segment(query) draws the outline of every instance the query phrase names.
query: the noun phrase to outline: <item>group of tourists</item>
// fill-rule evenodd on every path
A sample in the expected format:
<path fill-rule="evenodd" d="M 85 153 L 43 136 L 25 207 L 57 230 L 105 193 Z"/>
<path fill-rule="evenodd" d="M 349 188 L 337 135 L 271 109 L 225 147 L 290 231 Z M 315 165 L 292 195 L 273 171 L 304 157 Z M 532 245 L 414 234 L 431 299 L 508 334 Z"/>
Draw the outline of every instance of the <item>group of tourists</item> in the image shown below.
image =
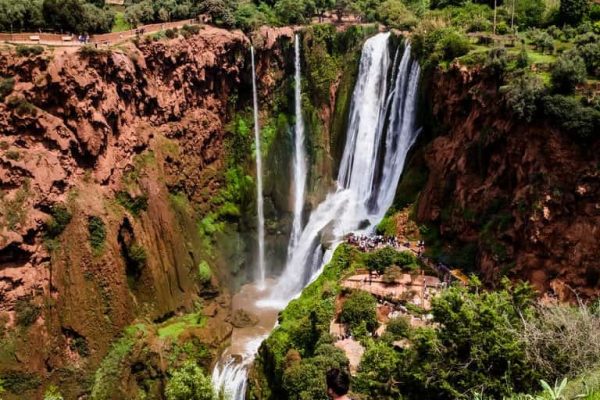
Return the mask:
<path fill-rule="evenodd" d="M 364 235 L 356 235 L 352 233 L 347 236 L 347 243 L 353 245 L 358 246 L 361 251 L 371 251 L 380 248 L 388 246 L 395 248 L 399 248 L 400 244 L 398 240 L 395 236 L 391 236 L 377 235 L 372 236 Z"/>

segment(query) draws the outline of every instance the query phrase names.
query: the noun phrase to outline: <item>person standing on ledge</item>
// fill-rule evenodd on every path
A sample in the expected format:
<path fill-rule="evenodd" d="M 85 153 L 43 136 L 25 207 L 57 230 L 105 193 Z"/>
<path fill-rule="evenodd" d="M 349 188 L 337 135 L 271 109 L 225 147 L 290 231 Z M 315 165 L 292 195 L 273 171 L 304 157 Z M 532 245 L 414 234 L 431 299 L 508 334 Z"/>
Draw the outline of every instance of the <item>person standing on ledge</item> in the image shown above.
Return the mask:
<path fill-rule="evenodd" d="M 346 371 L 335 368 L 329 370 L 326 374 L 327 391 L 327 395 L 330 399 L 335 400 L 351 400 L 347 395 L 349 389 L 350 383 L 350 379 L 348 374 Z"/>

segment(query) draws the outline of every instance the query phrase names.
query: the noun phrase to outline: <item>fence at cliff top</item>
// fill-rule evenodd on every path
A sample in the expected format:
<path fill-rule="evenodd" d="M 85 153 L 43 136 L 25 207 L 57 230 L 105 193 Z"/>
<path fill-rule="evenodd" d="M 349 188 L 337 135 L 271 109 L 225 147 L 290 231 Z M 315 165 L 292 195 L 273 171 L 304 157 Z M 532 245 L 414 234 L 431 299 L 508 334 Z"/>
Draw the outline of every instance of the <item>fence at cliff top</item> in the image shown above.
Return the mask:
<path fill-rule="evenodd" d="M 90 36 L 89 43 L 110 44 L 135 37 L 140 30 L 145 34 L 155 33 L 163 30 L 183 27 L 185 25 L 195 25 L 199 24 L 199 19 L 188 19 L 172 22 L 145 25 L 137 28 L 125 31 L 93 35 Z M 83 44 L 78 41 L 78 35 L 59 34 L 49 33 L 27 32 L 25 33 L 0 33 L 0 41 L 7 42 L 34 44 L 53 44 L 65 46 L 80 46 Z M 63 40 L 68 37 L 72 40 Z"/>

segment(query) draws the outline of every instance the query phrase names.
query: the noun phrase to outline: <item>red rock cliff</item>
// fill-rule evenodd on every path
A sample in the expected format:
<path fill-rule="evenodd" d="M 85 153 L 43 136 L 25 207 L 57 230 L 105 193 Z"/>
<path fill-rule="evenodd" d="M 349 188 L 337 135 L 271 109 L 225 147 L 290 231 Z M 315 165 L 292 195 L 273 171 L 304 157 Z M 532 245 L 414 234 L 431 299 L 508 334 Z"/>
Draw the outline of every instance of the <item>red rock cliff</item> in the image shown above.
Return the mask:
<path fill-rule="evenodd" d="M 130 43 L 110 52 L 65 53 L 60 48 L 32 58 L 18 57 L 12 50 L 0 53 L 0 76 L 13 77 L 16 85 L 0 105 L 0 295 L 1 340 L 11 344 L 0 350 L 0 374 L 29 382 L 27 390 L 48 379 L 61 381 L 63 393 L 71 393 L 68 386 L 87 387 L 82 383 L 73 383 L 96 368 L 105 355 L 111 342 L 139 315 L 158 322 L 185 310 L 190 311 L 197 300 L 203 297 L 208 324 L 197 334 L 216 350 L 230 334 L 228 298 L 214 277 L 208 285 L 197 281 L 197 267 L 205 255 L 201 251 L 192 209 L 202 208 L 221 185 L 217 172 L 223 167 L 225 127 L 232 106 L 230 94 L 244 86 L 249 87 L 248 38 L 241 33 L 205 27 L 195 36 L 158 42 Z M 274 70 L 285 61 L 268 47 L 275 44 L 272 40 L 262 47 L 259 68 L 264 87 L 275 84 Z M 72 218 L 62 233 L 50 238 L 48 226 L 57 209 L 68 209 Z M 270 35 L 292 35 L 286 29 Z M 82 357 L 81 348 L 90 356 Z"/>
<path fill-rule="evenodd" d="M 425 150 L 425 162 L 430 171 L 428 181 L 419 198 L 417 212 L 419 221 L 438 223 L 441 236 L 448 243 L 451 251 L 475 254 L 475 264 L 489 283 L 497 283 L 502 275 L 530 280 L 539 290 L 554 292 L 562 299 L 573 299 L 572 288 L 585 297 L 600 294 L 600 206 L 599 141 L 581 144 L 547 120 L 527 123 L 514 119 L 506 108 L 493 78 L 486 76 L 485 71 L 461 69 L 455 66 L 448 71 L 434 73 L 428 91 L 439 134 Z M 474 242 L 474 247 L 464 246 Z"/>

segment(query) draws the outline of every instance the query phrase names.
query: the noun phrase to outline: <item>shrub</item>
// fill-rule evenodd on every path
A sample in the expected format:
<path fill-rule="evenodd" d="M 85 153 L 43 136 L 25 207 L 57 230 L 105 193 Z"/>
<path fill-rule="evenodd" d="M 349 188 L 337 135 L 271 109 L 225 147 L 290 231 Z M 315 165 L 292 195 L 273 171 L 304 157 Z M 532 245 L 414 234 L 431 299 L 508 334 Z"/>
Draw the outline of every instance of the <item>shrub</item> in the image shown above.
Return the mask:
<path fill-rule="evenodd" d="M 529 58 L 527 50 L 525 46 L 522 46 L 517 56 L 516 65 L 519 68 L 526 68 L 529 64 Z"/>
<path fill-rule="evenodd" d="M 99 49 L 92 45 L 87 45 L 87 44 L 83 46 L 78 50 L 78 53 L 81 57 L 93 59 L 99 56 L 105 55 L 110 53 L 110 50 L 106 49 Z"/>
<path fill-rule="evenodd" d="M 88 220 L 88 228 L 90 245 L 95 252 L 99 252 L 103 249 L 106 237 L 106 228 L 104 223 L 101 218 L 95 216 L 91 216 Z"/>
<path fill-rule="evenodd" d="M 586 140 L 590 139 L 594 139 L 600 130 L 600 111 L 591 107 L 584 107 L 576 98 L 559 95 L 547 96 L 543 98 L 543 107 L 545 115 L 554 120 L 560 128 L 580 139 Z"/>
<path fill-rule="evenodd" d="M 140 215 L 142 211 L 147 210 L 148 204 L 148 198 L 146 195 L 142 195 L 133 197 L 128 192 L 124 191 L 119 191 L 116 195 L 116 199 L 119 204 L 131 212 L 136 217 Z"/>
<path fill-rule="evenodd" d="M 7 101 L 7 105 L 19 116 L 31 115 L 35 117 L 37 114 L 37 109 L 34 105 L 30 103 L 24 98 L 20 96 L 14 96 L 8 97 Z"/>
<path fill-rule="evenodd" d="M 54 386 L 55 385 L 50 385 L 45 391 L 43 400 L 64 400 L 63 396 L 61 395 L 59 390 L 58 387 Z"/>
<path fill-rule="evenodd" d="M 405 30 L 410 30 L 417 24 L 417 20 L 413 13 L 406 7 L 402 1 L 398 0 L 384 0 L 377 8 L 376 12 L 378 21 L 380 21 L 390 27 Z"/>
<path fill-rule="evenodd" d="M 35 322 L 38 318 L 41 313 L 41 309 L 36 305 L 32 303 L 30 297 L 25 297 L 17 300 L 15 304 L 16 320 L 17 324 L 25 327 L 29 326 Z"/>
<path fill-rule="evenodd" d="M 376 310 L 377 303 L 375 299 L 371 294 L 360 290 L 352 293 L 344 303 L 340 317 L 342 322 L 348 325 L 352 329 L 357 327 L 364 321 L 368 330 L 372 332 L 377 327 Z"/>
<path fill-rule="evenodd" d="M 542 25 L 544 16 L 546 9 L 546 3 L 542 0 L 522 0 L 514 2 L 515 10 L 515 16 L 516 24 L 522 27 L 536 27 Z"/>
<path fill-rule="evenodd" d="M 502 47 L 497 47 L 489 50 L 488 54 L 486 59 L 485 66 L 492 74 L 499 78 L 503 75 L 507 66 L 508 62 L 507 58 L 506 49 Z"/>
<path fill-rule="evenodd" d="M 147 253 L 144 247 L 138 243 L 134 243 L 129 247 L 127 249 L 127 255 L 130 260 L 139 268 L 145 265 L 147 260 Z"/>
<path fill-rule="evenodd" d="M 369 398 L 376 399 L 383 399 L 400 398 L 399 388 L 393 384 L 396 371 L 400 363 L 400 357 L 398 353 L 384 342 L 371 340 L 367 342 L 367 347 L 361 359 L 358 374 L 355 380 L 354 388 L 364 393 L 369 393 Z"/>
<path fill-rule="evenodd" d="M 388 268 L 387 268 L 383 274 L 382 279 L 383 282 L 387 284 L 394 284 L 400 280 L 402 278 L 403 272 L 401 268 L 397 266 L 392 266 Z"/>
<path fill-rule="evenodd" d="M 586 34 L 577 36 L 575 41 L 578 54 L 582 57 L 585 63 L 587 70 L 591 75 L 600 76 L 600 36 L 593 33 L 588 33 Z"/>
<path fill-rule="evenodd" d="M 554 380 L 566 376 L 575 376 L 591 370 L 600 363 L 600 317 L 585 306 L 553 305 L 552 306 L 539 306 L 534 317 L 524 321 L 523 329 L 519 331 L 520 339 L 525 345 L 527 359 L 532 366 L 542 373 L 544 377 Z"/>
<path fill-rule="evenodd" d="M 438 49 L 441 50 L 442 58 L 443 60 L 450 61 L 455 58 L 459 57 L 468 53 L 470 48 L 470 44 L 468 38 L 463 34 L 459 32 L 454 30 L 450 30 L 443 37 L 440 41 Z"/>
<path fill-rule="evenodd" d="M 4 101 L 4 99 L 13 91 L 15 80 L 14 82 L 14 78 L 0 78 L 0 101 Z"/>
<path fill-rule="evenodd" d="M 539 77 L 527 74 L 523 74 L 511 80 L 507 87 L 502 88 L 505 93 L 505 99 L 508 106 L 517 118 L 530 122 L 536 114 L 540 100 L 544 90 L 544 86 Z"/>
<path fill-rule="evenodd" d="M 167 29 L 165 32 L 165 36 L 170 39 L 172 39 L 176 37 L 177 35 L 177 33 L 172 29 Z"/>
<path fill-rule="evenodd" d="M 409 321 L 407 317 L 398 317 L 389 320 L 385 332 L 391 334 L 395 340 L 405 338 L 409 337 L 411 329 Z"/>
<path fill-rule="evenodd" d="M 72 218 L 72 214 L 70 212 L 64 204 L 56 203 L 58 204 L 53 205 L 50 212 L 51 217 L 46 223 L 46 236 L 49 238 L 55 238 L 59 236 L 70 222 Z"/>
<path fill-rule="evenodd" d="M 44 49 L 42 46 L 32 46 L 18 45 L 16 48 L 16 52 L 18 56 L 25 56 L 23 57 L 35 56 L 39 55 L 43 53 Z"/>
<path fill-rule="evenodd" d="M 201 284 L 205 284 L 209 283 L 212 277 L 212 273 L 210 267 L 206 261 L 202 261 L 198 266 L 198 279 Z"/>
<path fill-rule="evenodd" d="M 470 46 L 468 38 L 462 33 L 453 28 L 443 27 L 437 27 L 433 24 L 427 23 L 423 23 L 418 28 L 413 35 L 413 48 L 416 56 L 421 59 L 426 60 L 426 64 L 435 65 L 441 61 L 450 61 L 457 57 L 459 57 L 468 53 Z"/>
<path fill-rule="evenodd" d="M 194 362 L 188 361 L 180 368 L 174 371 L 168 380 L 165 389 L 165 395 L 168 400 L 215 400 L 215 395 L 210 378 L 205 375 L 200 367 Z"/>
<path fill-rule="evenodd" d="M 577 26 L 584 18 L 588 14 L 589 10 L 589 0 L 560 0 L 559 19 L 562 24 Z"/>
<path fill-rule="evenodd" d="M 416 257 L 410 252 L 405 251 L 399 252 L 391 247 L 387 246 L 386 247 L 379 249 L 367 254 L 366 257 L 365 264 L 370 271 L 376 271 L 379 273 L 383 273 L 386 269 L 394 264 L 402 266 L 408 266 L 416 264 Z"/>
<path fill-rule="evenodd" d="M 5 154 L 6 158 L 7 158 L 14 161 L 18 161 L 20 158 L 20 154 L 18 151 L 14 150 L 7 150 Z"/>
<path fill-rule="evenodd" d="M 536 50 L 538 50 L 545 54 L 545 52 L 552 53 L 554 50 L 554 42 L 551 36 L 546 32 L 537 30 L 532 33 L 532 41 Z"/>
<path fill-rule="evenodd" d="M 577 84 L 585 82 L 586 78 L 586 66 L 584 60 L 577 54 L 573 52 L 566 52 L 559 57 L 552 67 L 551 74 L 551 79 L 555 92 L 566 94 L 573 93 Z"/>

